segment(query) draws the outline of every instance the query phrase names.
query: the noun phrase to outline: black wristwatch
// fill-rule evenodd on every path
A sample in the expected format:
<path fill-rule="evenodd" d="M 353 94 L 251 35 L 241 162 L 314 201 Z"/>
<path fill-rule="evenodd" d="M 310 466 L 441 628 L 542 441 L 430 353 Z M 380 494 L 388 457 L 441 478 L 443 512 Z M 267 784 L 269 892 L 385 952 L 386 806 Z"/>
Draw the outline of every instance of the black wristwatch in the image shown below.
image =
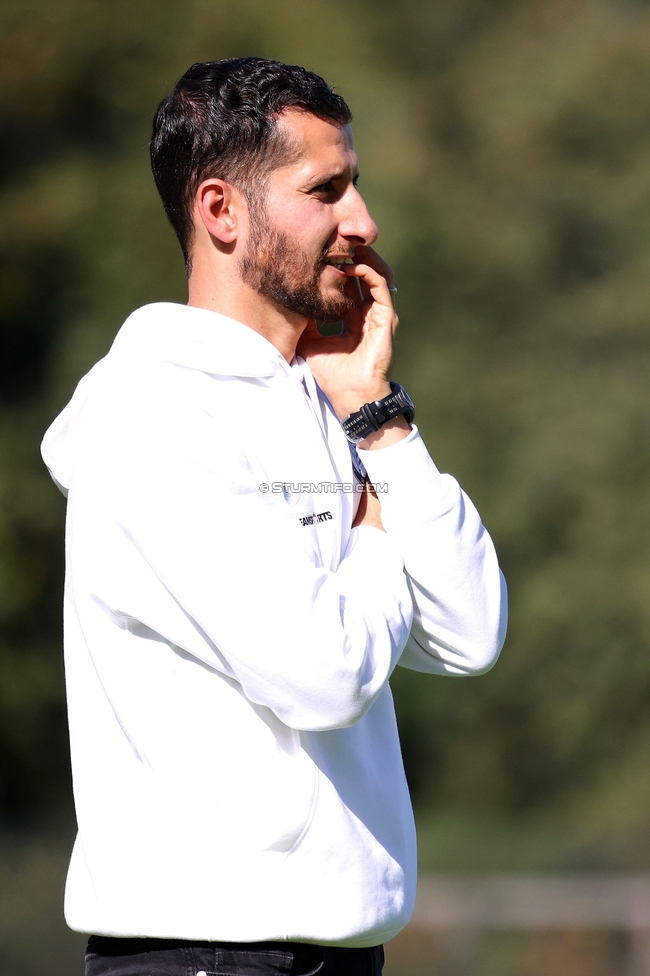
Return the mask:
<path fill-rule="evenodd" d="M 398 384 L 390 382 L 391 394 L 384 398 L 364 405 L 357 411 L 344 418 L 341 423 L 344 432 L 350 441 L 356 444 L 366 438 L 369 434 L 378 430 L 387 422 L 397 416 L 404 415 L 409 423 L 413 421 L 415 414 L 414 404 L 404 389 Z"/>

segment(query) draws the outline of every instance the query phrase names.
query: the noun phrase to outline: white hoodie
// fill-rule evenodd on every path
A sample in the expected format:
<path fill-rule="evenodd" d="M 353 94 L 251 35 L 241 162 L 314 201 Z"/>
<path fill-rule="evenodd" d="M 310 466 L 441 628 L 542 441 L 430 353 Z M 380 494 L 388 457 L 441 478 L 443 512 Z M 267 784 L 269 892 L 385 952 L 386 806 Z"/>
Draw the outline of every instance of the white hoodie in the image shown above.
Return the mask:
<path fill-rule="evenodd" d="M 66 885 L 66 920 L 76 930 L 108 935 L 239 941 L 287 939 L 365 947 L 390 939 L 406 924 L 413 909 L 416 877 L 415 833 L 388 680 L 395 664 L 438 674 L 475 674 L 489 669 L 498 656 L 505 629 L 505 592 L 492 545 L 473 506 L 450 476 L 438 473 L 416 429 L 395 447 L 360 453 L 380 496 L 385 533 L 369 527 L 351 529 L 357 496 L 345 489 L 353 483 L 350 453 L 339 423 L 301 360 L 289 367 L 273 346 L 248 327 L 210 311 L 159 303 L 138 310 L 124 324 L 109 354 L 91 370 L 43 439 L 43 457 L 54 478 L 68 496 L 65 607 L 65 658 L 75 802 L 79 829 Z"/>

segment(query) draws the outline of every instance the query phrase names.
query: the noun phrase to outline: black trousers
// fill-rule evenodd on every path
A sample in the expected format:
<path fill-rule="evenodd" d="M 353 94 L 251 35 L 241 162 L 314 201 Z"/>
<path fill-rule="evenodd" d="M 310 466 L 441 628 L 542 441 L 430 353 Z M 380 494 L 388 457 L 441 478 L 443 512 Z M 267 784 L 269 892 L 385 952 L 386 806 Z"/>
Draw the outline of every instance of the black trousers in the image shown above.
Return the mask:
<path fill-rule="evenodd" d="M 313 976 L 381 976 L 384 958 L 383 947 L 361 948 L 328 947 L 305 943 L 287 942 L 231 943 L 225 942 L 200 942 L 139 938 L 115 938 L 91 936 L 86 953 L 86 976 Z"/>

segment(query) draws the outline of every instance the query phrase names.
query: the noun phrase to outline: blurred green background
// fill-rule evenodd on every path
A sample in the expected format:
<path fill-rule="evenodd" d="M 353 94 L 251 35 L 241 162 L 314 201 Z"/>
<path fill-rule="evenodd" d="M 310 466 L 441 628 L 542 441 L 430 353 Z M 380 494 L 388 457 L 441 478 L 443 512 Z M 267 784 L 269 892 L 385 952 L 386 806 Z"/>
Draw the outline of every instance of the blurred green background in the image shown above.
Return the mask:
<path fill-rule="evenodd" d="M 419 425 L 440 468 L 454 472 L 476 503 L 496 543 L 511 591 L 511 626 L 501 662 L 488 676 L 466 680 L 429 678 L 399 670 L 393 679 L 407 769 L 419 822 L 422 868 L 453 871 L 650 869 L 650 200 L 650 4 L 642 0 L 133 0 L 1 0 L 0 15 L 0 869 L 3 892 L 19 877 L 22 896 L 0 896 L 11 931 L 25 933 L 59 905 L 58 881 L 73 830 L 61 657 L 62 533 L 65 506 L 39 460 L 39 439 L 84 372 L 104 354 L 127 313 L 150 300 L 186 300 L 182 260 L 149 175 L 147 142 L 155 106 L 192 62 L 253 53 L 300 63 L 324 75 L 351 103 L 364 194 L 380 227 L 379 249 L 395 267 L 401 324 L 395 373 L 417 404 Z M 0 973 L 32 974 L 16 945 L 0 933 Z"/>

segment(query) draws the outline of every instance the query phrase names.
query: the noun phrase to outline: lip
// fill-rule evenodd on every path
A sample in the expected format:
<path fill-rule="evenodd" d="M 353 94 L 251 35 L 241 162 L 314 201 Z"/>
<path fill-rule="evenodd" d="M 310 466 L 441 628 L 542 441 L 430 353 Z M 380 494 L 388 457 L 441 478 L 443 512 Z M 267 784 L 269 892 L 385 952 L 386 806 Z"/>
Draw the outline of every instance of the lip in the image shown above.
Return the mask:
<path fill-rule="evenodd" d="M 339 275 L 346 278 L 348 277 L 343 270 L 330 262 L 334 260 L 338 261 L 343 264 L 350 266 L 354 263 L 354 259 L 352 255 L 348 254 L 329 254 L 323 260 L 324 266 L 331 268 Z"/>
<path fill-rule="evenodd" d="M 338 268 L 334 265 L 326 263 L 324 263 L 324 267 L 331 270 L 338 276 L 342 278 L 347 278 L 348 277 L 343 270 Z"/>

